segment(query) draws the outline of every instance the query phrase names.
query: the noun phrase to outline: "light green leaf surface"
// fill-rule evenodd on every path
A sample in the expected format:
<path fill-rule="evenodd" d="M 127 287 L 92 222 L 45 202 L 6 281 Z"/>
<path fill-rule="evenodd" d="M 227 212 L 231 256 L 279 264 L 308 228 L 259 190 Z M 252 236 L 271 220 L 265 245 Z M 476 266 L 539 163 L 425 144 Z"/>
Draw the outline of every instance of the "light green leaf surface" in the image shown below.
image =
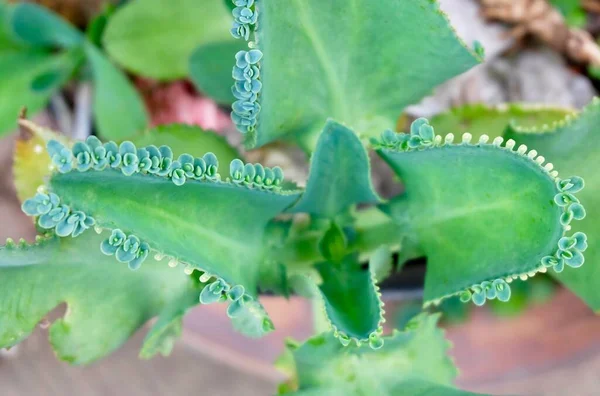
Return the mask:
<path fill-rule="evenodd" d="M 190 58 L 190 63 L 189 68 L 190 76 L 197 89 L 217 102 L 221 104 L 231 104 L 235 99 L 233 96 L 231 88 L 233 84 L 232 79 L 232 59 L 235 59 L 235 55 L 238 51 L 247 49 L 247 44 L 240 40 L 228 40 L 223 42 L 208 43 L 195 49 Z"/>
<path fill-rule="evenodd" d="M 310 175 L 305 192 L 298 203 L 294 208 L 294 212 L 306 212 L 318 216 L 332 219 L 337 215 L 351 206 L 360 203 L 376 203 L 380 201 L 373 189 L 370 172 L 370 165 L 367 153 L 360 140 L 351 130 L 336 122 L 330 120 L 326 124 L 318 141 L 316 149 L 312 156 L 311 161 Z"/>
<path fill-rule="evenodd" d="M 257 140 L 259 146 L 278 138 L 289 137 L 301 139 L 306 147 L 313 148 L 324 121 L 330 117 L 347 125 L 361 136 L 372 136 L 394 125 L 403 108 L 429 94 L 436 85 L 475 66 L 481 60 L 458 39 L 436 1 L 428 0 L 399 1 L 395 0 L 288 0 L 284 5 L 278 0 L 265 0 L 259 5 L 258 42 L 264 54 L 261 71 L 262 88 Z"/>
<path fill-rule="evenodd" d="M 180 294 L 192 290 L 197 300 L 200 290 L 192 279 L 180 270 L 169 268 L 165 262 L 159 263 L 150 257 L 139 271 L 133 272 L 112 257 L 104 256 L 99 249 L 100 241 L 108 235 L 99 236 L 90 230 L 79 237 L 59 240 L 55 238 L 40 242 L 36 246 L 16 247 L 0 247 L 0 347 L 9 347 L 16 344 L 28 336 L 42 318 L 62 302 L 66 302 L 68 307 L 66 314 L 52 324 L 49 330 L 50 341 L 58 357 L 73 364 L 86 364 L 105 356 L 119 347 L 140 327 L 149 319 L 164 312 L 167 307 L 177 301 Z"/>
<path fill-rule="evenodd" d="M 317 268 L 321 276 L 322 282 L 319 286 L 324 305 L 326 315 L 337 336 L 346 345 L 352 341 L 363 343 L 370 341 L 373 348 L 381 348 L 381 337 L 383 318 L 383 304 L 379 290 L 375 283 L 376 281 L 369 269 L 362 269 L 356 255 L 348 255 L 341 263 L 327 262 L 318 264 Z"/>
<path fill-rule="evenodd" d="M 73 69 L 79 62 L 80 58 L 76 53 L 66 52 L 54 55 L 42 50 L 28 49 L 24 50 L 13 50 L 0 52 L 0 76 L 4 77 L 0 88 L 0 136 L 15 129 L 20 111 L 23 107 L 27 107 L 28 115 L 33 115 L 45 107 L 50 97 L 63 81 L 58 81 L 50 87 L 40 91 L 33 91 L 32 86 L 33 82 L 41 75 L 59 70 L 63 72 L 63 76 L 68 77 Z"/>
<path fill-rule="evenodd" d="M 297 199 L 297 194 L 280 194 L 254 190 L 226 183 L 210 182 L 189 182 L 179 187 L 166 178 L 139 175 L 125 176 L 118 171 L 107 170 L 100 172 L 55 174 L 50 181 L 51 189 L 69 205 L 92 215 L 101 226 L 112 229 L 119 228 L 135 234 L 153 248 L 182 262 L 222 278 L 231 285 L 243 285 L 251 295 L 256 295 L 257 271 L 262 252 L 262 236 L 267 222 L 282 211 Z"/>
<path fill-rule="evenodd" d="M 158 147 L 162 145 L 168 145 L 172 150 L 175 157 L 185 153 L 198 157 L 208 152 L 214 153 L 220 161 L 225 164 L 229 163 L 236 158 L 241 158 L 237 150 L 230 145 L 224 137 L 214 132 L 205 130 L 197 126 L 181 124 L 170 124 L 166 125 L 162 125 L 151 128 L 140 135 L 135 135 L 131 140 L 138 146 L 142 146 L 154 145 Z"/>
<path fill-rule="evenodd" d="M 600 282 L 600 214 L 600 161 L 600 101 L 596 99 L 578 116 L 568 118 L 546 128 L 524 128 L 514 124 L 507 129 L 506 136 L 538 150 L 542 155 L 546 155 L 555 164 L 562 174 L 566 176 L 574 173 L 584 178 L 586 186 L 578 195 L 587 212 L 587 217 L 576 227 L 588 235 L 588 242 L 589 246 L 585 253 L 586 257 L 584 265 L 577 269 L 567 268 L 562 273 L 554 275 L 596 311 L 600 311 L 600 293 L 598 289 Z"/>
<path fill-rule="evenodd" d="M 44 7 L 36 4 L 28 3 L 20 3 L 14 7 L 10 21 L 12 30 L 17 38 L 30 45 L 35 46 L 68 48 L 80 45 L 83 41 L 83 34 L 68 22 L 58 15 Z"/>
<path fill-rule="evenodd" d="M 471 298 L 479 305 L 485 302 L 488 283 L 496 281 L 500 290 L 504 290 L 503 301 L 510 297 L 509 283 L 519 275 L 531 276 L 540 271 L 552 270 L 540 261 L 546 256 L 554 256 L 558 251 L 558 242 L 567 230 L 560 222 L 563 210 L 554 200 L 559 191 L 550 168 L 541 167 L 545 160 L 534 152 L 526 153 L 526 147 L 517 149 L 512 141 L 501 147 L 501 137 L 494 144 L 470 142 L 468 135 L 460 144 L 452 144 L 448 136 L 445 140 L 433 135 L 430 129 L 432 139 L 413 149 L 406 148 L 406 141 L 401 148 L 391 148 L 384 143 L 390 139 L 421 139 L 413 135 L 385 134 L 378 153 L 393 169 L 405 185 L 406 191 L 383 208 L 399 223 L 414 230 L 420 250 L 427 256 L 427 270 L 424 295 L 425 304 L 438 303 L 441 299 L 468 289 L 464 300 Z M 427 129 L 426 119 L 416 120 L 412 129 L 424 121 Z M 497 298 L 493 290 L 487 299 Z"/>
<path fill-rule="evenodd" d="M 105 31 L 103 43 L 109 55 L 120 65 L 137 74 L 167 81 L 188 76 L 189 58 L 195 48 L 202 44 L 224 40 L 230 38 L 229 30 L 232 19 L 231 14 L 222 0 L 204 0 L 200 2 L 193 0 L 139 0 L 126 4 L 118 9 L 111 18 Z"/>
<path fill-rule="evenodd" d="M 3 52 L 7 50 L 12 50 L 21 48 L 23 46 L 22 43 L 16 42 L 18 41 L 12 29 L 11 19 L 12 17 L 12 13 L 14 9 L 14 5 L 10 5 L 3 1 L 4 2 L 0 2 L 0 52 Z"/>
<path fill-rule="evenodd" d="M 142 100 L 140 96 L 123 72 L 116 67 L 92 44 L 88 43 L 85 46 L 85 51 L 92 70 L 94 82 L 93 109 L 95 121 L 99 134 L 106 139 L 122 140 L 144 130 L 149 123 L 148 116 Z"/>
<path fill-rule="evenodd" d="M 301 345 L 289 344 L 287 359 L 282 359 L 279 368 L 293 375 L 288 384 L 280 388 L 283 394 L 295 391 L 294 395 L 346 395 L 350 396 L 369 395 L 472 395 L 452 388 L 452 384 L 458 372 L 446 354 L 450 344 L 445 339 L 441 330 L 436 327 L 439 316 L 422 314 L 411 321 L 404 332 L 395 331 L 391 336 L 385 337 L 385 344 L 380 350 L 374 351 L 367 347 L 341 346 L 330 333 L 322 334 L 311 338 Z"/>
<path fill-rule="evenodd" d="M 509 123 L 514 122 L 525 127 L 549 124 L 562 119 L 569 114 L 575 114 L 576 110 L 567 108 L 543 106 L 537 106 L 528 104 L 510 103 L 496 106 L 488 106 L 484 104 L 473 104 L 455 108 L 432 117 L 430 123 L 438 133 L 443 134 L 451 133 L 458 135 L 468 132 L 473 136 L 473 141 L 478 141 L 482 134 L 486 134 L 492 139 L 503 134 L 505 128 Z"/>

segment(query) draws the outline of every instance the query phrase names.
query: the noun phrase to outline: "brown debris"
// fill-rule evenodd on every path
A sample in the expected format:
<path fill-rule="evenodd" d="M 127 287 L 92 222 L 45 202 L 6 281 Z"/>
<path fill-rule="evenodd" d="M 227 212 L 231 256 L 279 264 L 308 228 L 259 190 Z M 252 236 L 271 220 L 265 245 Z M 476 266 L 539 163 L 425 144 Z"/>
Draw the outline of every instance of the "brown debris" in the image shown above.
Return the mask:
<path fill-rule="evenodd" d="M 589 12 L 596 13 L 600 13 L 600 0 L 582 0 L 581 3 L 581 7 L 585 10 Z"/>
<path fill-rule="evenodd" d="M 522 39 L 527 36 L 533 37 L 543 42 L 552 48 L 564 54 L 571 60 L 578 63 L 589 64 L 600 67 L 600 49 L 590 34 L 586 31 L 576 28 L 570 28 L 566 23 L 561 13 L 553 7 L 545 0 L 481 0 L 483 16 L 488 19 L 495 20 L 515 25 L 509 34 L 517 39 Z"/>
<path fill-rule="evenodd" d="M 23 141 L 27 141 L 33 137 L 33 134 L 30 128 L 28 127 L 27 122 L 27 109 L 26 107 L 22 107 L 19 114 L 18 130 L 19 132 L 19 139 Z"/>
<path fill-rule="evenodd" d="M 105 3 L 111 3 L 116 4 L 118 0 L 27 0 L 30 2 L 38 4 L 51 10 L 62 16 L 62 17 L 76 26 L 81 28 L 85 27 L 90 20 L 101 11 Z M 18 3 L 23 2 L 23 0 L 8 0 L 9 3 Z"/>

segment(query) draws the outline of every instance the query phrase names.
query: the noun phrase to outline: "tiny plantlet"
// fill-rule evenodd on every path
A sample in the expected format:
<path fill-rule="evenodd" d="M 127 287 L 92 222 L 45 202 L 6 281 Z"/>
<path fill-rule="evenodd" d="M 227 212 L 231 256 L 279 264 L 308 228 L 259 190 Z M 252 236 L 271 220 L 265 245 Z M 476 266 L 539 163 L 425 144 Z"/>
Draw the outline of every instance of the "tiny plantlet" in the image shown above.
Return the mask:
<path fill-rule="evenodd" d="M 57 357 L 75 364 L 88 364 L 114 351 L 151 318 L 157 318 L 142 344 L 141 358 L 169 353 L 181 332 L 184 313 L 198 304 L 226 304 L 233 328 L 250 337 L 262 337 L 276 327 L 260 301 L 263 293 L 312 298 L 315 315 L 326 319 L 316 335 L 300 344 L 290 340 L 278 365 L 291 378 L 279 387 L 279 394 L 316 395 L 472 395 L 453 387 L 457 371 L 447 354 L 448 344 L 437 325 L 439 304 L 451 298 L 481 307 L 489 300 L 510 301 L 512 282 L 549 272 L 597 310 L 600 299 L 594 292 L 594 276 L 581 276 L 599 265 L 597 216 L 600 181 L 595 171 L 598 160 L 600 105 L 596 100 L 578 115 L 544 108 L 521 110 L 516 104 L 503 109 L 469 108 L 463 114 L 477 118 L 482 131 L 450 130 L 420 117 L 404 131 L 394 130 L 403 108 L 421 99 L 442 82 L 482 62 L 483 51 L 479 42 L 471 49 L 458 38 L 435 0 L 355 0 L 210 0 L 210 6 L 227 13 L 231 36 L 222 41 L 228 50 L 227 91 L 216 100 L 231 104 L 231 119 L 249 150 L 276 141 L 299 145 L 310 159 L 308 180 L 287 180 L 282 167 L 246 162 L 225 140 L 201 130 L 202 145 L 195 145 L 186 126 L 174 125 L 123 138 L 104 124 L 99 135 L 75 141 L 21 119 L 20 124 L 33 136 L 16 144 L 15 181 L 24 213 L 33 218 L 39 235 L 34 243 L 7 241 L 0 249 L 0 347 L 9 348 L 24 340 L 47 313 L 65 301 L 69 313 L 49 326 L 49 336 Z M 409 259 L 427 258 L 422 311 L 402 330 L 387 323 L 380 284 Z M 373 160 L 384 161 L 404 188 L 401 194 L 384 200 L 372 185 Z M 69 31 L 68 49 L 104 59 L 98 47 Z M 539 117 L 542 128 L 519 124 L 520 111 Z M 207 70 L 192 77 L 199 86 L 219 80 Z M 183 136 L 185 151 L 168 139 Z M 118 44 L 105 45 L 119 60 Z M 133 2 L 123 7 L 123 12 L 137 12 Z M 107 41 L 118 30 L 109 23 Z M 206 49 L 202 46 L 192 57 L 194 63 Z M 157 74 L 169 72 L 152 65 Z"/>

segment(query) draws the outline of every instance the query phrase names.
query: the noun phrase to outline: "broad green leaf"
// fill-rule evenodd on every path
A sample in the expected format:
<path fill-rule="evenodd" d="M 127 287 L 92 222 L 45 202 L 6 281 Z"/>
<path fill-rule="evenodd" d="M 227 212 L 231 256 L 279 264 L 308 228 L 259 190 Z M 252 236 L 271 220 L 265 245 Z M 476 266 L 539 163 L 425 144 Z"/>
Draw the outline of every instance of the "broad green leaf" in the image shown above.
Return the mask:
<path fill-rule="evenodd" d="M 259 146 L 278 138 L 291 137 L 303 140 L 305 146 L 313 148 L 324 121 L 330 117 L 347 125 L 359 135 L 372 136 L 394 125 L 403 108 L 430 93 L 436 85 L 471 68 L 480 61 L 479 56 L 467 48 L 456 35 L 436 1 L 430 0 L 399 1 L 395 0 L 328 0 L 288 0 L 284 5 L 278 0 L 265 0 L 259 6 L 258 44 L 263 53 L 261 76 L 263 86 L 260 99 L 262 108 L 258 121 L 257 142 Z"/>
<path fill-rule="evenodd" d="M 507 141 L 503 147 L 501 137 L 488 144 L 486 137 L 476 143 L 470 143 L 470 135 L 464 134 L 461 143 L 452 144 L 453 135 L 435 136 L 433 129 L 424 118 L 413 122 L 410 135 L 386 132 L 377 146 L 379 155 L 389 164 L 405 185 L 406 192 L 389 203 L 384 209 L 399 223 L 412 230 L 418 239 L 419 247 L 427 257 L 427 270 L 424 295 L 426 305 L 456 294 L 466 301 L 471 299 L 480 306 L 488 299 L 508 300 L 510 292 L 509 282 L 518 277 L 527 277 L 553 268 L 560 272 L 566 264 L 574 267 L 581 264 L 584 241 L 575 250 L 564 253 L 558 242 L 572 228 L 569 224 L 573 218 L 569 213 L 580 210 L 579 204 L 558 204 L 563 198 L 576 200 L 561 183 L 551 165 L 542 166 L 545 160 L 533 150 L 527 153 L 527 147 L 521 146 L 515 150 L 514 141 Z M 560 255 L 560 260 L 554 259 L 554 255 Z"/>
<path fill-rule="evenodd" d="M 247 44 L 239 40 L 229 40 L 221 42 L 209 43 L 205 44 L 195 49 L 190 58 L 189 70 L 191 79 L 199 91 L 221 104 L 231 104 L 235 100 L 233 96 L 231 88 L 233 84 L 232 79 L 232 60 L 237 52 L 247 48 Z"/>
<path fill-rule="evenodd" d="M 380 348 L 382 344 L 381 337 L 383 320 L 383 303 L 374 277 L 369 269 L 362 269 L 356 255 L 348 255 L 341 263 L 327 262 L 318 264 L 317 268 L 321 276 L 322 282 L 319 286 L 324 305 L 325 312 L 336 336 L 343 344 L 347 345 L 354 341 L 360 343 L 368 342 L 375 349 Z"/>
<path fill-rule="evenodd" d="M 468 132 L 472 135 L 474 141 L 478 141 L 481 136 L 485 134 L 493 138 L 502 135 L 507 125 L 512 122 L 528 127 L 546 124 L 550 125 L 554 122 L 562 119 L 567 115 L 577 113 L 574 109 L 513 103 L 494 106 L 489 106 L 482 104 L 473 104 L 451 109 L 450 111 L 436 115 L 430 121 L 431 125 L 441 134 L 452 133 L 456 135 L 461 135 Z"/>
<path fill-rule="evenodd" d="M 370 165 L 367 153 L 358 137 L 349 129 L 333 121 L 328 121 L 323 130 L 311 159 L 310 175 L 305 192 L 293 210 L 297 212 L 305 212 L 315 215 L 332 219 L 337 215 L 351 206 L 360 203 L 378 203 L 379 199 L 373 188 L 370 173 Z"/>
<path fill-rule="evenodd" d="M 597 171 L 600 167 L 600 102 L 597 98 L 581 113 L 575 117 L 568 116 L 563 120 L 547 127 L 525 128 L 514 124 L 507 129 L 506 136 L 536 149 L 541 153 L 548 156 L 559 169 L 566 174 L 575 173 L 584 178 L 586 185 L 585 189 L 580 193 L 580 198 L 587 211 L 587 217 L 576 227 L 587 234 L 590 238 L 585 263 L 581 268 L 577 269 L 566 268 L 564 272 L 554 275 L 562 282 L 596 311 L 600 310 L 600 294 L 597 289 L 600 282 L 600 243 L 598 239 L 600 235 L 600 176 Z"/>
<path fill-rule="evenodd" d="M 149 122 L 147 113 L 141 98 L 124 73 L 117 68 L 91 43 L 87 43 L 84 48 L 92 70 L 94 82 L 93 109 L 95 121 L 99 133 L 103 138 L 121 140 L 140 132 L 146 128 Z"/>
<path fill-rule="evenodd" d="M 39 5 L 30 3 L 20 3 L 14 7 L 10 21 L 13 32 L 19 39 L 30 45 L 36 46 L 69 48 L 79 45 L 83 42 L 83 34 L 73 26 L 58 15 Z"/>
<path fill-rule="evenodd" d="M 272 323 L 264 309 L 257 301 L 257 278 L 267 250 L 263 240 L 267 223 L 294 203 L 298 199 L 299 192 L 281 190 L 283 174 L 280 168 L 265 168 L 258 164 L 244 164 L 239 158 L 230 163 L 229 177 L 222 181 L 218 171 L 218 161 L 212 152 L 198 159 L 188 154 L 174 158 L 169 146 L 138 148 L 129 141 L 117 146 L 113 141 L 102 145 L 98 139 L 91 137 L 84 142 L 76 142 L 71 150 L 54 141 L 47 145 L 57 172 L 49 179 L 50 197 L 40 194 L 24 202 L 23 209 L 29 215 L 40 216 L 37 224 L 61 236 L 76 235 L 92 225 L 101 229 L 111 229 L 112 235 L 102 243 L 102 252 L 136 269 L 152 249 L 158 256 L 167 257 L 171 266 L 186 265 L 186 271 L 202 270 L 201 282 L 211 282 L 199 297 L 202 303 L 229 301 L 228 314 L 233 320 L 234 327 L 250 336 L 259 336 L 273 329 Z"/>
<path fill-rule="evenodd" d="M 3 78 L 3 82 L 0 88 L 0 136 L 15 129 L 17 125 L 17 121 L 21 108 L 26 107 L 29 115 L 33 115 L 45 107 L 50 97 L 65 80 L 56 80 L 54 84 L 41 91 L 34 91 L 32 85 L 39 76 L 49 73 L 60 71 L 63 77 L 68 77 L 81 60 L 80 55 L 76 52 L 65 52 L 58 54 L 52 54 L 43 50 L 27 49 L 25 50 L 13 50 L 0 52 L 0 74 Z"/>
<path fill-rule="evenodd" d="M 254 190 L 227 183 L 190 181 L 179 187 L 166 178 L 139 175 L 125 176 L 118 171 L 107 170 L 99 172 L 74 172 L 54 175 L 50 181 L 51 189 L 65 201 L 78 209 L 93 216 L 101 227 L 123 229 L 133 233 L 153 248 L 182 262 L 222 278 L 231 285 L 243 285 L 251 295 L 256 295 L 256 271 L 261 258 L 262 235 L 267 222 L 282 211 L 297 199 L 297 194 L 280 194 Z"/>
<path fill-rule="evenodd" d="M 458 372 L 446 354 L 449 346 L 440 329 L 436 327 L 439 316 L 422 314 L 413 319 L 404 332 L 396 331 L 390 336 L 385 337 L 385 344 L 380 350 L 374 351 L 369 348 L 353 346 L 344 347 L 330 334 L 326 333 L 312 337 L 301 345 L 288 345 L 288 358 L 282 360 L 284 371 L 294 373 L 288 385 L 280 388 L 285 395 L 287 391 L 299 391 L 293 395 L 459 395 L 471 395 L 471 393 L 454 390 L 452 384 Z"/>
<path fill-rule="evenodd" d="M 221 0 L 204 0 L 200 3 L 195 0 L 139 0 L 122 5 L 111 18 L 106 28 L 103 43 L 109 55 L 120 65 L 137 74 L 157 79 L 169 80 L 188 76 L 189 58 L 195 48 L 203 44 L 224 40 L 230 38 L 229 28 L 232 20 L 230 12 Z"/>
<path fill-rule="evenodd" d="M 74 364 L 86 364 L 105 356 L 119 347 L 150 318 L 160 314 L 178 299 L 180 294 L 195 289 L 196 301 L 201 289 L 196 286 L 194 281 L 180 270 L 173 269 L 149 257 L 142 268 L 134 273 L 126 265 L 100 253 L 99 246 L 104 236 L 99 236 L 89 230 L 78 238 L 56 238 L 42 239 L 33 246 L 0 246 L 0 348 L 13 346 L 28 336 L 43 317 L 64 301 L 68 305 L 67 313 L 53 323 L 49 329 L 50 342 L 59 358 Z"/>
<path fill-rule="evenodd" d="M 14 6 L 7 3 L 3 1 L 4 2 L 0 2 L 0 52 L 3 52 L 7 50 L 11 50 L 18 49 L 22 47 L 22 43 L 18 43 L 14 34 L 12 30 L 11 21 Z"/>
<path fill-rule="evenodd" d="M 188 153 L 194 156 L 201 156 L 208 152 L 213 152 L 222 163 L 229 163 L 236 158 L 241 158 L 236 149 L 231 146 L 224 137 L 214 132 L 205 130 L 197 126 L 181 124 L 169 124 L 154 127 L 144 132 L 143 134 L 134 136 L 131 140 L 138 146 L 144 146 L 153 145 L 157 146 L 166 145 L 170 147 L 173 151 L 174 156 L 178 157 L 180 154 Z"/>

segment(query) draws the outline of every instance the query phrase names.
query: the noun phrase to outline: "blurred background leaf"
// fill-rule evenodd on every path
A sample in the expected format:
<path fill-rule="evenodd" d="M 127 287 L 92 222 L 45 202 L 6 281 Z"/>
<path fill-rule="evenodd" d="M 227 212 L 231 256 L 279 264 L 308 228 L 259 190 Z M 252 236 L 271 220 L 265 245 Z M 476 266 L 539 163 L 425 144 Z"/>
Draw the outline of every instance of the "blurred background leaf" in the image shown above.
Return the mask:
<path fill-rule="evenodd" d="M 104 45 L 109 55 L 118 63 L 127 69 L 143 76 L 161 80 L 171 80 L 188 76 L 189 58 L 195 47 L 206 43 L 224 40 L 230 37 L 229 29 L 232 17 L 223 0 L 205 0 L 201 2 L 194 0 L 139 0 L 134 2 L 130 2 L 118 9 L 108 23 L 103 40 Z"/>
<path fill-rule="evenodd" d="M 15 6 L 12 13 L 11 24 L 12 30 L 17 38 L 28 44 L 33 46 L 69 48 L 81 44 L 83 39 L 82 33 L 59 16 L 43 7 L 30 3 L 20 3 Z"/>
<path fill-rule="evenodd" d="M 103 138 L 113 140 L 122 140 L 143 131 L 149 123 L 147 113 L 141 98 L 124 73 L 115 66 L 91 43 L 87 43 L 84 48 L 91 66 L 94 82 L 93 111 L 98 132 Z"/>
<path fill-rule="evenodd" d="M 213 99 L 218 103 L 226 105 L 233 103 L 234 99 L 231 89 L 233 84 L 232 73 L 232 69 L 233 65 L 232 60 L 237 52 L 247 48 L 247 43 L 240 40 L 229 40 L 226 41 L 202 45 L 195 49 L 190 58 L 190 76 L 197 89 Z"/>

